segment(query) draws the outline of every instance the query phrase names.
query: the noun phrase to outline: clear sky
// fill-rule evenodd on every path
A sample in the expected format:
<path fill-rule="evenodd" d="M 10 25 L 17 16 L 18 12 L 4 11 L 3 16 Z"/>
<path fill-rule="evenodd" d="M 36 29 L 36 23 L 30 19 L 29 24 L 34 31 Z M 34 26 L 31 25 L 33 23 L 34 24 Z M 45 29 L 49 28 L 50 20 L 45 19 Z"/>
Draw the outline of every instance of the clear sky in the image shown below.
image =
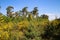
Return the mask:
<path fill-rule="evenodd" d="M 49 19 L 54 19 L 56 17 L 54 16 L 60 17 L 60 0 L 0 0 L 1 12 L 4 14 L 6 14 L 6 10 L 7 6 L 11 5 L 12 6 L 14 7 L 14 11 L 16 11 L 20 10 L 24 7 L 27 6 L 28 7 L 28 11 L 32 11 L 34 7 L 38 7 L 39 12 L 38 10 L 39 14 L 39 15 L 44 14 L 45 14 L 49 15 Z"/>

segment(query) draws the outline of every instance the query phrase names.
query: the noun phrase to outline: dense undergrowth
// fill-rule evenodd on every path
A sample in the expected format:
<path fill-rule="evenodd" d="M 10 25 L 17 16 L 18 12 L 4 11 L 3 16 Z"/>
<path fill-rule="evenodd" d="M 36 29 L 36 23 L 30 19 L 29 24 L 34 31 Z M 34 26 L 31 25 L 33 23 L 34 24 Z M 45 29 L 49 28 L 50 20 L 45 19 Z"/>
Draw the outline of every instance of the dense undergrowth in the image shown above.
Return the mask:
<path fill-rule="evenodd" d="M 12 15 L 6 16 L 2 14 L 0 14 L 0 40 L 60 40 L 59 36 L 60 38 L 60 19 L 56 19 L 51 21 L 48 20 L 48 16 L 46 15 L 39 16 L 35 18 L 34 19 L 33 15 L 29 14 L 29 16 L 27 17 L 23 15 L 21 16 L 16 15 L 15 17 L 10 16 Z"/>

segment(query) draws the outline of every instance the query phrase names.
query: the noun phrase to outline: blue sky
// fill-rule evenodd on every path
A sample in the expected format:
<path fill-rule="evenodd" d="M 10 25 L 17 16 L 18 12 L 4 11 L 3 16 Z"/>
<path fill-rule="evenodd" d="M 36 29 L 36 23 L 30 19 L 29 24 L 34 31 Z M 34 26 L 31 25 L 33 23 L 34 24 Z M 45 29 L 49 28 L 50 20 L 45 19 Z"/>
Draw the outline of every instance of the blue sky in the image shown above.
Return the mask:
<path fill-rule="evenodd" d="M 4 14 L 6 14 L 6 10 L 7 6 L 11 5 L 12 6 L 14 7 L 14 11 L 16 11 L 20 10 L 24 7 L 27 6 L 28 7 L 28 11 L 32 11 L 34 7 L 38 7 L 39 12 L 38 10 L 40 16 L 42 14 L 46 14 L 50 17 L 48 18 L 51 19 L 51 20 L 55 18 L 55 16 L 60 17 L 60 0 L 0 0 L 1 12 Z"/>

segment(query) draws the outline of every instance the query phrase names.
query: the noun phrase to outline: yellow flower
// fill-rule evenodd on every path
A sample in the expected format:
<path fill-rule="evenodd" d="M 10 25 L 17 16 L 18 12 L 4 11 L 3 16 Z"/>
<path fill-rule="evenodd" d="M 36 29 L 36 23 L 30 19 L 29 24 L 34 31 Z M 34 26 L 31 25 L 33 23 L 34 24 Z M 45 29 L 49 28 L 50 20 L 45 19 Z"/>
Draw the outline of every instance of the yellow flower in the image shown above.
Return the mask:
<path fill-rule="evenodd" d="M 7 23 L 4 27 L 4 29 L 7 29 L 8 27 Z"/>
<path fill-rule="evenodd" d="M 2 26 L 3 29 L 7 29 L 8 27 L 8 26 L 5 22 Z"/>
<path fill-rule="evenodd" d="M 21 38 L 24 34 L 21 30 L 18 34 Z"/>
<path fill-rule="evenodd" d="M 1 38 L 1 34 L 0 36 Z"/>
<path fill-rule="evenodd" d="M 4 28 L 0 27 L 0 31 L 1 30 Z"/>
<path fill-rule="evenodd" d="M 8 24 L 8 28 L 11 28 L 15 25 L 11 22 L 8 22 L 7 26 Z"/>
<path fill-rule="evenodd" d="M 28 27 L 29 26 L 29 22 L 27 21 L 21 21 L 23 22 L 19 22 L 17 25 L 20 30 L 22 27 Z"/>
<path fill-rule="evenodd" d="M 7 39 L 9 37 L 9 33 L 6 31 L 2 33 L 3 38 L 5 36 Z"/>

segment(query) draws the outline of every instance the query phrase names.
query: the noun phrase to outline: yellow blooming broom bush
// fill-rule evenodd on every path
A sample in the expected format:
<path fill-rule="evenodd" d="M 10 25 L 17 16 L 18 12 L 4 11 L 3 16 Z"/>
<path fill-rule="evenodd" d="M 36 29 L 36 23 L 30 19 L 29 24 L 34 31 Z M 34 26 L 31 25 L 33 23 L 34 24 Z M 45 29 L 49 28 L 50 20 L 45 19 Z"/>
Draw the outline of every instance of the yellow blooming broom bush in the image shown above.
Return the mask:
<path fill-rule="evenodd" d="M 18 22 L 17 25 L 17 26 L 20 30 L 22 27 L 25 28 L 29 26 L 29 22 L 27 21 L 20 21 L 22 22 Z"/>
<path fill-rule="evenodd" d="M 35 27 L 37 27 L 39 25 L 38 21 L 30 21 L 30 24 Z"/>
<path fill-rule="evenodd" d="M 7 23 L 5 23 L 2 25 L 3 29 L 7 29 L 8 27 Z"/>
<path fill-rule="evenodd" d="M 7 24 L 9 29 L 13 29 L 14 25 L 14 23 L 12 22 L 8 22 L 8 24 Z"/>
<path fill-rule="evenodd" d="M 14 25 L 12 22 L 7 22 L 9 23 L 3 23 L 2 26 L 3 29 L 12 29 Z"/>
<path fill-rule="evenodd" d="M 0 36 L 1 40 L 8 40 L 9 36 L 9 33 L 6 31 L 0 31 Z"/>
<path fill-rule="evenodd" d="M 18 35 L 21 39 L 24 35 L 24 34 L 21 30 L 19 33 L 18 31 Z"/>
<path fill-rule="evenodd" d="M 4 30 L 3 29 L 2 25 L 4 24 L 0 23 L 0 30 Z"/>
<path fill-rule="evenodd" d="M 3 15 L 0 15 L 0 23 L 3 22 L 4 22 L 4 18 Z"/>

